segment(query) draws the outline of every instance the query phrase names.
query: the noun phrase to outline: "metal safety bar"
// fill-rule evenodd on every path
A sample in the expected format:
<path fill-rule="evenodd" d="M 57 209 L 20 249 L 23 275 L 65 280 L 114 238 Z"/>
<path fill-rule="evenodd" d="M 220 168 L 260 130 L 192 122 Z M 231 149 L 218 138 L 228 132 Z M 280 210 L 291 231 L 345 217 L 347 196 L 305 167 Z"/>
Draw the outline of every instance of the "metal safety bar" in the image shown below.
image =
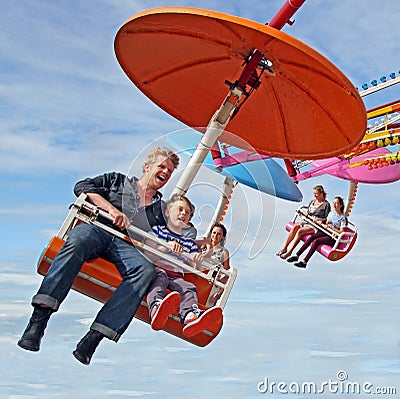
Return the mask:
<path fill-rule="evenodd" d="M 237 275 L 237 270 L 232 267 L 227 270 L 222 267 L 220 263 L 215 260 L 205 258 L 200 265 L 194 267 L 182 261 L 147 244 L 146 241 L 150 240 L 169 249 L 165 241 L 161 240 L 151 233 L 142 230 L 132 225 L 127 230 L 127 234 L 104 223 L 99 220 L 99 217 L 112 222 L 114 218 L 109 214 L 88 201 L 86 194 L 81 194 L 71 206 L 70 211 L 57 234 L 58 238 L 65 240 L 70 230 L 77 225 L 79 221 L 99 227 L 143 251 L 151 253 L 163 260 L 187 272 L 195 275 L 207 281 L 213 286 L 210 296 L 214 293 L 222 290 L 222 294 L 217 301 L 218 306 L 223 307 L 227 301 Z M 189 261 L 193 261 L 193 254 L 180 253 L 179 255 L 185 258 Z M 141 237 L 143 242 L 131 237 L 132 235 Z"/>
<path fill-rule="evenodd" d="M 357 228 L 352 222 L 348 221 L 349 229 L 353 231 L 344 231 L 339 233 L 319 223 L 313 218 L 307 214 L 306 209 L 308 209 L 307 206 L 302 206 L 297 209 L 295 214 L 292 220 L 293 223 L 298 223 L 297 220 L 299 217 L 304 220 L 309 224 L 325 234 L 331 237 L 336 242 L 332 248 L 333 251 L 346 252 L 348 249 L 354 237 L 357 233 Z M 342 243 L 346 244 L 344 248 L 337 248 Z"/>

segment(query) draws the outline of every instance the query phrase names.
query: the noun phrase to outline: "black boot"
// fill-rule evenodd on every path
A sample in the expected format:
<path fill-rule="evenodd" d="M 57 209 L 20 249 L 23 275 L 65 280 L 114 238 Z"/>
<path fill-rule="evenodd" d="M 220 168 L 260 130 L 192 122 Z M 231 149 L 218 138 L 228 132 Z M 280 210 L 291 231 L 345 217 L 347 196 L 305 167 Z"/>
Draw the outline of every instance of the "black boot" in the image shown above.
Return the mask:
<path fill-rule="evenodd" d="M 40 343 L 42 338 L 49 319 L 54 310 L 50 308 L 35 307 L 33 311 L 32 315 L 26 328 L 21 338 L 18 342 L 18 345 L 22 348 L 26 350 L 35 351 L 39 351 L 40 347 Z"/>
<path fill-rule="evenodd" d="M 89 365 L 92 357 L 100 341 L 104 338 L 103 334 L 95 330 L 91 329 L 80 341 L 77 345 L 76 349 L 73 352 L 74 357 L 79 361 L 85 365 Z"/>

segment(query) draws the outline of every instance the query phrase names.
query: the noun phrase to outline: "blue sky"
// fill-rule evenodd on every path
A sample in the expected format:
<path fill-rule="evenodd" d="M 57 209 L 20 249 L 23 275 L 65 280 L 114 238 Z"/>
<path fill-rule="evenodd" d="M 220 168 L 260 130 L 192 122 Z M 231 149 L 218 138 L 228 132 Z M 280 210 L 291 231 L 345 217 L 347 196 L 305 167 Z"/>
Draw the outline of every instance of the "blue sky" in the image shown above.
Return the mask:
<path fill-rule="evenodd" d="M 360 236 L 351 254 L 338 263 L 330 263 L 316 254 L 307 270 L 297 270 L 274 256 L 285 237 L 284 225 L 292 216 L 298 204 L 263 196 L 246 187 L 237 187 L 229 216 L 228 246 L 234 254 L 232 262 L 240 272 L 225 311 L 225 324 L 220 336 L 207 348 L 197 348 L 161 332 L 154 332 L 142 322 L 134 322 L 118 344 L 104 342 L 97 352 L 90 367 L 83 367 L 70 355 L 76 343 L 86 331 L 100 304 L 73 291 L 57 314 L 52 318 L 40 352 L 35 354 L 23 351 L 15 345 L 31 311 L 29 303 L 41 280 L 35 271 L 37 256 L 61 224 L 74 197 L 71 189 L 78 179 L 111 170 L 140 172 L 140 162 L 134 161 L 149 146 L 168 133 L 185 127 L 154 105 L 129 81 L 116 61 L 113 48 L 115 34 L 126 19 L 137 12 L 157 6 L 179 5 L 206 8 L 240 16 L 264 23 L 270 20 L 284 2 L 229 1 L 132 1 L 100 0 L 95 3 L 84 1 L 0 1 L 0 138 L 1 171 L 0 238 L 0 350 L 3 371 L 0 378 L 0 398 L 69 398 L 75 394 L 85 398 L 127 398 L 131 397 L 200 398 L 215 396 L 245 399 L 261 396 L 256 385 L 266 377 L 271 381 L 320 383 L 335 378 L 339 371 L 346 371 L 349 381 L 370 382 L 376 387 L 398 387 L 400 371 L 400 322 L 397 310 L 400 297 L 396 248 L 399 236 L 398 183 L 377 186 L 361 185 L 351 218 L 359 227 Z M 316 49 L 341 69 L 356 86 L 399 70 L 399 25 L 400 5 L 392 1 L 308 0 L 295 17 L 296 24 L 283 30 Z M 205 170 L 190 194 L 199 209 L 195 221 L 201 227 L 214 203 L 203 186 L 218 186 L 223 179 Z M 336 195 L 347 196 L 348 183 L 328 177 L 303 182 L 300 186 L 307 201 L 315 184 L 324 184 L 331 200 Z M 400 91 L 397 85 L 364 99 L 367 108 L 398 99 Z"/>

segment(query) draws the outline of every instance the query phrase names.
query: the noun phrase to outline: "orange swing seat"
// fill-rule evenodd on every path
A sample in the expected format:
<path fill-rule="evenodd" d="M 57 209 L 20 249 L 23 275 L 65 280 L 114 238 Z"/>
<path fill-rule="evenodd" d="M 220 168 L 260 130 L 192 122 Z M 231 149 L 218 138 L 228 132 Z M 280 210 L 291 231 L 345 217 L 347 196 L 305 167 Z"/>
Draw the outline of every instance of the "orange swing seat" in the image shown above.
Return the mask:
<path fill-rule="evenodd" d="M 236 278 L 237 270 L 232 267 L 228 270 L 221 269 L 219 265 L 215 265 L 205 272 L 193 268 L 181 262 L 181 266 L 186 270 L 185 279 L 196 285 L 198 297 L 199 309 L 205 309 L 216 305 L 224 308 Z M 121 283 L 122 277 L 114 264 L 102 258 L 98 258 L 84 263 L 72 286 L 73 289 L 96 300 L 105 303 Z M 57 235 L 53 237 L 43 251 L 38 261 L 37 272 L 45 276 L 52 262 L 61 249 L 70 230 L 78 223 L 92 223 L 98 226 L 102 224 L 96 221 L 99 210 L 93 205 L 86 201 L 86 197 L 83 193 L 73 205 Z M 185 337 L 182 333 L 182 327 L 179 317 L 177 313 L 171 314 L 164 330 L 167 332 L 198 346 L 203 347 L 209 344 L 218 334 L 222 327 L 222 323 L 217 323 L 210 328 L 192 337 Z M 150 324 L 148 305 L 144 297 L 134 317 L 149 324 Z M 165 255 L 160 252 L 160 256 Z"/>

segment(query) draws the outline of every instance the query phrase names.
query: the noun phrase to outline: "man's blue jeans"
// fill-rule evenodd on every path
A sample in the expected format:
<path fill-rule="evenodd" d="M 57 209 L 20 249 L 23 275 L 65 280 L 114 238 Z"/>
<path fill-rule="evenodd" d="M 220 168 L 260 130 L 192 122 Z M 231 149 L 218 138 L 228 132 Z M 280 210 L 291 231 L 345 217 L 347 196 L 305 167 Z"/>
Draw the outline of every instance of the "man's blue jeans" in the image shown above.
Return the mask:
<path fill-rule="evenodd" d="M 32 300 L 32 306 L 44 305 L 57 311 L 60 305 L 67 295 L 74 281 L 82 266 L 83 262 L 101 257 L 115 264 L 123 278 L 120 285 L 98 313 L 91 328 L 102 333 L 111 340 L 117 341 L 128 327 L 149 287 L 155 276 L 155 267 L 135 247 L 98 227 L 86 224 L 80 224 L 71 230 L 65 243 L 54 260 L 37 293 Z"/>

